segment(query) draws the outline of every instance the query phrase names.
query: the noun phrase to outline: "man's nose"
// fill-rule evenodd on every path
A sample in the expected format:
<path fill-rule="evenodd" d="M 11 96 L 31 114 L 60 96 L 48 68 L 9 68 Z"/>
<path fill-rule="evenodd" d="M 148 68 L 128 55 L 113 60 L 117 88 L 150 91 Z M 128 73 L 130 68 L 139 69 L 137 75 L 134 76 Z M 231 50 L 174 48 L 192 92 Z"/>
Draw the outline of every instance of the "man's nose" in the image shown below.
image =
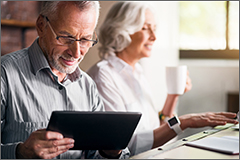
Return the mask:
<path fill-rule="evenodd" d="M 72 57 L 74 57 L 76 59 L 80 58 L 82 55 L 83 57 L 83 54 L 85 53 L 81 52 L 81 48 L 82 49 L 79 42 L 77 41 L 75 41 L 71 46 L 70 44 L 70 49 L 72 53 Z"/>

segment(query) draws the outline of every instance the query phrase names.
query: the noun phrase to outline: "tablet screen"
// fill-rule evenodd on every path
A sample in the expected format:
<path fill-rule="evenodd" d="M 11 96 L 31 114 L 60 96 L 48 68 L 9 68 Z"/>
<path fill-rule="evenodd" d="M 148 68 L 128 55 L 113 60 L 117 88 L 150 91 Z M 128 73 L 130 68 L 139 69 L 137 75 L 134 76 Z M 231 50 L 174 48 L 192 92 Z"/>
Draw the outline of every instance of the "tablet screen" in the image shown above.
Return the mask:
<path fill-rule="evenodd" d="M 74 145 L 73 150 L 118 150 L 126 148 L 134 132 L 141 117 L 141 113 L 137 112 L 110 112 L 106 111 L 104 112 L 100 111 L 96 112 L 78 111 L 53 111 L 48 125 L 47 130 L 54 131 L 62 133 L 64 137 L 73 138 L 75 141 Z"/>

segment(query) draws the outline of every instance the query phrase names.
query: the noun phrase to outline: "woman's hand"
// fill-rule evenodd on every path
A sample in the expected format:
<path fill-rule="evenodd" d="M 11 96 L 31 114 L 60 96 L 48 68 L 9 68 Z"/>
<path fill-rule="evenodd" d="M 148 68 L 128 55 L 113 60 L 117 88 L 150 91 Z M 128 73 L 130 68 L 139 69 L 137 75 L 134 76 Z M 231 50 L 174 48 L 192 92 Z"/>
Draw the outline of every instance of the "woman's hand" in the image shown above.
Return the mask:
<path fill-rule="evenodd" d="M 183 130 L 187 128 L 197 128 L 209 126 L 214 127 L 218 125 L 224 125 L 227 123 L 231 123 L 236 124 L 239 122 L 233 119 L 234 118 L 236 117 L 236 113 L 228 112 L 205 112 L 207 113 L 191 114 L 183 115 L 179 117 L 179 119 L 181 122 L 181 127 Z"/>
<path fill-rule="evenodd" d="M 187 75 L 186 86 L 184 92 L 185 93 L 191 90 L 192 89 L 192 85 L 191 80 L 189 76 L 189 71 L 187 71 Z"/>

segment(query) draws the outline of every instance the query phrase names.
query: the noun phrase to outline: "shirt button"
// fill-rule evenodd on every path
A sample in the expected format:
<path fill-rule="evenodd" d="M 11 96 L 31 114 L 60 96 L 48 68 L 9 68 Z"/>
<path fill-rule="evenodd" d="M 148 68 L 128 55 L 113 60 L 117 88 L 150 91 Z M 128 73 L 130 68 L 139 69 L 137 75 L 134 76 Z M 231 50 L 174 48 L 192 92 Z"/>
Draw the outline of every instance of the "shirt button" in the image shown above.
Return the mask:
<path fill-rule="evenodd" d="M 63 88 L 64 87 L 60 85 L 58 88 L 60 89 L 58 90 L 62 90 Z"/>

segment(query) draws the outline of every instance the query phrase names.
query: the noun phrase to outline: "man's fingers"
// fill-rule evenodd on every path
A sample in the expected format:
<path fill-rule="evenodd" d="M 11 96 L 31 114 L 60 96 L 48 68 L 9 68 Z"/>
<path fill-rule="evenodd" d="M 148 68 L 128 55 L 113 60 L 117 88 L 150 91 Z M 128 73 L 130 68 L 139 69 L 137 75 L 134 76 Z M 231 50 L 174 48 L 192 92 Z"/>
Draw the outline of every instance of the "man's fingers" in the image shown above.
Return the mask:
<path fill-rule="evenodd" d="M 52 159 L 57 156 L 67 151 L 68 150 L 63 150 L 61 151 L 60 151 L 52 153 L 42 152 L 39 154 L 39 158 L 44 159 Z"/>
<path fill-rule="evenodd" d="M 31 134 L 33 138 L 34 136 L 35 138 L 33 139 L 46 140 L 59 139 L 63 139 L 63 135 L 61 133 L 50 131 L 46 131 L 46 129 L 37 129 L 39 130 L 35 131 Z"/>
<path fill-rule="evenodd" d="M 58 145 L 49 144 L 44 147 L 44 149 L 42 149 L 42 153 L 43 152 L 47 154 L 50 154 L 58 152 L 63 152 L 61 151 L 69 150 L 69 149 L 74 147 L 74 143 L 69 143 L 69 142 L 64 144 Z"/>
<path fill-rule="evenodd" d="M 64 138 L 62 134 L 57 132 L 42 130 L 37 130 L 36 133 L 37 135 L 38 133 L 39 139 L 44 140 L 51 140 L 58 139 L 59 140 Z"/>
<path fill-rule="evenodd" d="M 74 147 L 74 144 L 66 144 L 68 145 L 54 146 L 51 148 L 49 148 L 47 152 L 50 154 L 58 152 L 63 152 L 61 151 L 69 150 L 69 149 Z"/>
<path fill-rule="evenodd" d="M 41 148 L 45 148 L 47 149 L 52 148 L 56 148 L 60 146 L 66 146 L 66 148 L 65 149 L 74 147 L 72 145 L 74 144 L 74 140 L 70 138 L 63 138 L 65 139 L 57 140 L 52 140 L 44 141 L 46 140 L 41 140 L 41 142 L 39 142 L 38 147 Z M 59 148 L 62 150 L 63 147 Z M 57 148 L 56 151 L 58 150 Z"/>
<path fill-rule="evenodd" d="M 45 158 L 50 159 L 57 156 L 58 155 L 64 152 L 65 152 L 74 146 L 74 140 L 69 138 L 63 138 L 65 139 L 57 140 L 49 140 L 47 141 L 43 140 L 39 141 L 39 143 L 35 149 L 37 155 L 41 158 Z"/>

